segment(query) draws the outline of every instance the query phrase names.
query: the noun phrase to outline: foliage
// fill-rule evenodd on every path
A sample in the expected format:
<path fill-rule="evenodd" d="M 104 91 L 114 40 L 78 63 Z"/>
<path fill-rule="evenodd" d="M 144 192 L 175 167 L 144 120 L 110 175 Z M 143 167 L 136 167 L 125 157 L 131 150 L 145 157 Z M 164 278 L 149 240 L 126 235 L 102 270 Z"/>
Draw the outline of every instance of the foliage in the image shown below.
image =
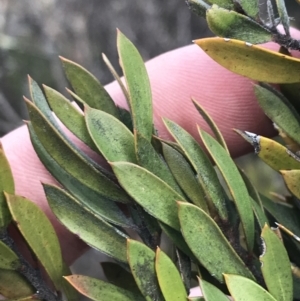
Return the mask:
<path fill-rule="evenodd" d="M 278 130 L 284 144 L 243 130 L 235 131 L 252 144 L 259 157 L 283 176 L 292 195 L 275 202 L 260 194 L 231 158 L 221 133 L 207 112 L 194 100 L 195 107 L 211 128 L 215 138 L 199 127 L 199 135 L 214 164 L 193 137 L 172 120 L 164 119 L 165 125 L 175 142 L 162 140 L 157 137 L 153 124 L 150 84 L 144 63 L 134 45 L 118 30 L 117 42 L 120 61 L 126 84 L 126 88 L 105 56 L 105 61 L 124 91 L 130 111 L 118 107 L 93 75 L 73 61 L 61 58 L 67 77 L 75 92 L 70 92 L 71 96 L 84 107 L 84 112 L 73 108 L 69 100 L 49 87 L 44 87 L 45 95 L 34 80 L 29 79 L 32 101 L 26 100 L 30 120 L 27 124 L 33 146 L 41 161 L 63 187 L 44 184 L 44 189 L 50 208 L 61 223 L 92 247 L 110 256 L 116 262 L 103 265 L 108 282 L 81 275 L 71 275 L 63 261 L 59 243 L 51 224 L 44 213 L 30 201 L 14 194 L 14 184 L 9 165 L 2 150 L 0 154 L 1 182 L 0 213 L 0 292 L 7 298 L 14 299 L 77 300 L 78 292 L 96 301 L 117 300 L 187 300 L 189 290 L 198 278 L 204 301 L 227 300 L 230 294 L 234 300 L 262 301 L 267 300 L 289 301 L 299 299 L 299 243 L 300 239 L 299 202 L 300 120 L 293 92 L 298 91 L 300 61 L 289 54 L 288 49 L 300 50 L 299 42 L 291 37 L 288 17 L 283 0 L 276 1 L 279 18 L 275 18 L 271 2 L 267 0 L 268 16 L 267 21 L 261 20 L 258 1 L 216 1 L 188 0 L 188 4 L 195 12 L 206 16 L 211 30 L 220 37 L 195 41 L 212 58 L 230 70 L 255 80 L 280 84 L 281 91 L 266 83 L 255 84 L 254 88 L 259 104 Z M 45 280 L 18 251 L 6 228 L 11 221 L 15 223 L 48 276 Z M 112 171 L 106 170 L 75 145 L 63 130 L 54 113 L 66 127 L 110 164 Z M 252 45 L 275 40 L 281 47 L 279 53 Z M 228 195 L 218 179 L 216 167 L 230 191 Z M 276 29 L 279 23 L 283 25 L 284 35 Z M 168 248 L 162 249 L 167 236 Z M 46 281 L 51 281 L 53 287 L 47 286 Z"/>

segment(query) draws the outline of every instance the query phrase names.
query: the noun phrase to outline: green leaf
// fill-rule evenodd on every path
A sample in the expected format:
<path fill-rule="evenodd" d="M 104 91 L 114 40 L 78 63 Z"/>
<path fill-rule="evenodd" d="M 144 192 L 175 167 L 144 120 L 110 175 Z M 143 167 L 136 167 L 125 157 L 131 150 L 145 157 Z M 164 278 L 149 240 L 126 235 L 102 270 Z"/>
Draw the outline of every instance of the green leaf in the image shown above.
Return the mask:
<path fill-rule="evenodd" d="M 239 275 L 224 275 L 225 280 L 232 297 L 235 301 L 245 301 L 245 295 L 247 299 L 247 301 L 276 301 L 276 299 L 269 293 L 263 288 L 253 281 Z"/>
<path fill-rule="evenodd" d="M 85 112 L 85 118 L 87 126 L 89 133 L 99 150 L 107 161 L 115 162 L 116 161 L 122 161 L 136 163 L 135 149 L 134 144 L 134 139 L 133 135 L 125 125 L 120 121 L 111 115 L 106 113 L 103 111 L 90 108 L 86 107 Z"/>
<path fill-rule="evenodd" d="M 44 89 L 50 106 L 53 111 L 63 124 L 77 137 L 92 149 L 96 151 L 97 149 L 87 130 L 85 122 L 83 113 L 73 106 L 69 100 L 64 96 L 60 93 L 51 88 L 44 86 Z"/>
<path fill-rule="evenodd" d="M 143 167 L 158 177 L 175 190 L 179 194 L 184 198 L 184 196 L 181 190 L 177 184 L 165 161 L 163 159 L 156 151 L 150 142 L 146 139 L 139 133 L 135 131 L 135 147 L 137 160 L 139 165 Z"/>
<path fill-rule="evenodd" d="M 22 297 L 34 294 L 36 291 L 21 274 L 15 271 L 0 269 L 0 294 L 9 299 L 11 299 L 22 298 Z"/>
<path fill-rule="evenodd" d="M 53 227 L 47 216 L 45 214 L 38 206 L 31 201 L 20 196 L 10 195 L 6 195 L 8 205 L 13 219 L 28 244 L 45 269 L 47 273 L 57 289 L 61 288 L 61 284 L 63 273 L 63 263 L 59 240 Z"/>
<path fill-rule="evenodd" d="M 197 15 L 201 17 L 205 17 L 206 15 L 206 11 L 211 7 L 205 1 L 199 0 L 187 0 L 186 2 L 189 7 L 189 9 L 195 13 Z"/>
<path fill-rule="evenodd" d="M 241 275 L 253 279 L 253 276 L 236 253 L 223 234 L 218 226 L 211 217 L 202 210 L 192 204 L 179 203 L 179 217 L 182 233 L 187 243 L 194 254 L 199 261 L 209 272 L 212 275 L 221 282 L 223 282 L 223 273 L 232 273 Z"/>
<path fill-rule="evenodd" d="M 118 118 L 119 116 L 117 108 L 110 96 L 105 89 L 101 84 L 91 73 L 81 66 L 76 63 L 62 57 L 60 57 L 61 61 L 67 77 L 73 88 L 76 94 L 85 102 L 91 107 L 97 109 L 102 110 Z"/>
<path fill-rule="evenodd" d="M 124 193 L 114 182 L 110 181 L 107 177 L 88 162 L 62 138 L 58 131 L 49 123 L 47 121 L 38 109 L 30 102 L 26 101 L 29 113 L 30 119 L 36 135 L 45 149 L 58 164 L 68 173 L 88 187 L 106 198 L 113 200 L 128 202 L 128 199 Z"/>
<path fill-rule="evenodd" d="M 299 200 L 300 196 L 300 189 L 299 185 L 300 175 L 300 170 L 281 170 L 280 173 L 281 173 L 286 184 L 291 193 L 297 197 Z"/>
<path fill-rule="evenodd" d="M 163 119 L 166 126 L 168 130 L 175 139 L 192 165 L 196 172 L 198 180 L 204 192 L 203 198 L 209 203 L 208 207 L 214 208 L 219 216 L 223 220 L 227 220 L 228 216 L 226 208 L 225 199 L 225 193 L 219 181 L 215 170 L 210 160 L 200 146 L 193 137 L 177 124 L 167 119 Z"/>
<path fill-rule="evenodd" d="M 44 184 L 44 190 L 51 210 L 60 221 L 69 231 L 77 235 L 90 246 L 122 262 L 127 262 L 126 253 L 126 240 L 127 236 L 119 230 L 105 221 L 98 218 L 86 208 L 80 204 L 70 195 L 63 190 L 54 186 Z"/>
<path fill-rule="evenodd" d="M 117 177 L 120 184 L 135 201 L 139 204 L 149 213 L 161 221 L 179 231 L 179 223 L 177 213 L 176 201 L 180 200 L 184 201 L 184 199 L 168 185 L 156 176 L 145 169 L 132 163 L 122 162 L 111 163 L 114 172 Z"/>
<path fill-rule="evenodd" d="M 266 224 L 262 231 L 261 237 L 263 242 L 263 253 L 259 259 L 261 262 L 261 268 L 264 279 L 269 292 L 273 295 L 276 300 L 289 301 L 293 301 L 293 283 L 291 267 L 289 257 L 285 248 L 282 242 L 278 237 Z"/>
<path fill-rule="evenodd" d="M 205 51 L 211 58 L 224 67 L 233 72 L 258 81 L 273 83 L 291 83 L 300 82 L 300 60 L 269 50 L 259 46 L 255 46 L 238 40 L 229 40 L 221 38 L 207 38 L 203 39 L 197 40 L 194 42 Z"/>
<path fill-rule="evenodd" d="M 113 76 L 114 78 L 118 83 L 124 95 L 128 105 L 129 108 L 130 106 L 130 98 L 127 90 L 120 77 L 119 76 L 111 63 L 104 53 L 102 53 L 102 57 L 104 62 Z M 121 115 L 120 118 L 121 120 Z"/>
<path fill-rule="evenodd" d="M 254 19 L 258 19 L 259 17 L 259 1 L 257 0 L 239 0 L 239 3 L 246 14 L 250 17 Z"/>
<path fill-rule="evenodd" d="M 230 9 L 234 9 L 234 4 L 232 0 L 207 0 L 208 3 L 213 4 L 214 4 L 223 8 Z"/>
<path fill-rule="evenodd" d="M 267 164 L 272 168 L 277 171 L 288 169 L 300 169 L 300 158 L 298 157 L 285 147 L 279 143 L 271 139 L 248 132 L 238 131 L 240 130 L 234 130 L 239 134 L 248 142 L 253 146 L 256 154 Z"/>
<path fill-rule="evenodd" d="M 285 204 L 281 204 L 277 202 L 274 202 L 270 200 L 266 197 L 262 195 L 261 196 L 262 202 L 265 208 L 277 221 L 278 222 L 283 225 L 290 230 L 295 233 L 300 233 L 300 224 L 299 215 L 298 213 L 293 206 L 288 206 Z"/>
<path fill-rule="evenodd" d="M 281 94 L 281 98 L 270 90 L 260 86 L 256 84 L 255 89 L 255 94 L 257 98 L 259 104 L 263 110 L 266 115 L 282 130 L 291 138 L 300 144 L 300 139 L 299 135 L 300 129 L 300 117 L 295 110 L 291 111 L 289 107 L 282 99 L 283 96 Z M 288 100 L 285 101 L 288 102 Z"/>
<path fill-rule="evenodd" d="M 234 162 L 223 147 L 213 138 L 209 134 L 202 130 L 198 126 L 199 133 L 205 146 L 215 162 L 222 174 L 229 189 L 239 214 L 244 231 L 249 252 L 253 249 L 254 240 L 254 218 L 253 214 L 251 201 L 245 184 Z"/>
<path fill-rule="evenodd" d="M 256 219 L 261 229 L 263 229 L 264 225 L 269 223 L 267 218 L 264 212 L 259 204 L 251 198 L 252 208 L 254 213 L 256 217 Z"/>
<path fill-rule="evenodd" d="M 17 255 L 5 244 L 1 241 L 0 242 L 0 269 L 15 270 L 16 270 L 19 268 L 20 268 L 21 263 Z"/>
<path fill-rule="evenodd" d="M 290 35 L 290 21 L 288 13 L 286 8 L 285 1 L 283 0 L 276 0 L 276 2 L 277 8 L 281 23 L 282 23 L 284 29 L 287 36 L 289 37 Z"/>
<path fill-rule="evenodd" d="M 14 194 L 14 182 L 12 172 L 10 166 L 3 149 L 1 142 L 0 143 L 0 230 L 7 227 L 11 220 L 11 216 L 9 210 L 7 206 L 6 200 L 4 195 L 4 191 L 11 194 Z"/>
<path fill-rule="evenodd" d="M 208 125 L 212 131 L 216 139 L 224 148 L 228 153 L 229 155 L 229 151 L 224 138 L 222 134 L 217 125 L 205 109 L 197 102 L 192 98 L 192 101 L 197 110 Z"/>
<path fill-rule="evenodd" d="M 272 41 L 272 34 L 267 28 L 263 27 L 248 17 L 232 10 L 227 10 L 219 7 L 214 4 L 207 12 L 206 16 L 209 27 L 214 34 L 218 36 L 226 38 L 226 39 L 231 38 L 245 41 L 249 43 L 255 44 L 259 44 Z"/>
<path fill-rule="evenodd" d="M 117 43 L 120 62 L 126 82 L 130 100 L 130 108 L 133 120 L 134 129 L 140 133 L 144 138 L 150 141 L 152 136 L 153 115 L 151 89 L 149 80 L 145 65 L 138 51 L 132 43 L 118 29 Z"/>
<path fill-rule="evenodd" d="M 199 284 L 203 295 L 205 299 L 205 301 L 227 301 L 229 300 L 227 296 L 220 290 L 213 285 L 208 282 L 203 280 L 204 279 L 199 279 Z"/>
<path fill-rule="evenodd" d="M 105 275 L 105 276 L 109 282 L 121 288 L 128 290 L 132 292 L 136 292 L 140 293 L 140 291 L 138 287 L 132 274 L 118 264 L 113 262 L 100 262 L 102 268 Z"/>
<path fill-rule="evenodd" d="M 164 300 L 161 293 L 158 283 L 156 275 L 155 266 L 155 253 L 149 248 L 142 243 L 134 240 L 127 240 L 127 247 L 128 261 L 132 272 L 136 282 L 141 292 L 147 301 L 160 301 Z"/>
<path fill-rule="evenodd" d="M 176 267 L 172 261 L 164 252 L 157 248 L 156 254 L 155 267 L 159 284 L 165 300 L 186 301 L 187 296 L 185 288 L 179 273 Z"/>
<path fill-rule="evenodd" d="M 100 194 L 88 187 L 80 181 L 65 171 L 48 153 L 40 142 L 35 133 L 30 123 L 28 125 L 31 140 L 35 151 L 44 165 L 47 166 L 48 171 L 77 199 L 81 205 L 89 208 L 93 213 L 95 215 L 102 219 L 103 218 L 108 221 L 116 225 L 127 227 L 133 227 L 132 221 L 130 217 L 126 217 L 118 205 L 114 202 Z"/>
<path fill-rule="evenodd" d="M 65 277 L 66 280 L 83 295 L 93 300 L 98 301 L 141 301 L 144 299 L 139 295 L 135 294 L 131 292 L 100 280 L 86 276 L 80 275 L 73 275 Z"/>
<path fill-rule="evenodd" d="M 191 201 L 206 212 L 208 212 L 208 209 L 203 190 L 196 178 L 195 174 L 190 165 L 181 153 L 172 147 L 165 143 L 162 143 L 164 157 L 171 171 L 177 182 L 181 188 Z"/>

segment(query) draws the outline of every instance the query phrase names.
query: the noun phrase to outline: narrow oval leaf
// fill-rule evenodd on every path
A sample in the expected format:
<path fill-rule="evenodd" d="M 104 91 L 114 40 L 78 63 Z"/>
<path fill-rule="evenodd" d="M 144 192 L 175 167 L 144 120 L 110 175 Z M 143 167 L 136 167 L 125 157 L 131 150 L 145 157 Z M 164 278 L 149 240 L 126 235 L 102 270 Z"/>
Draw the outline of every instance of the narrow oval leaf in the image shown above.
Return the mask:
<path fill-rule="evenodd" d="M 193 205 L 189 204 L 179 203 L 179 217 L 182 233 L 187 243 L 194 254 L 199 261 L 209 272 L 212 275 L 221 282 L 223 282 L 223 273 L 232 273 L 244 276 L 253 279 L 254 277 L 233 249 L 217 225 L 210 216 L 207 215 L 204 211 Z"/>
<path fill-rule="evenodd" d="M 208 282 L 203 280 L 204 279 L 199 279 L 199 284 L 203 295 L 205 299 L 205 301 L 229 301 L 228 297 L 220 290 L 216 287 Z"/>
<path fill-rule="evenodd" d="M 151 140 L 153 125 L 153 116 L 151 88 L 147 72 L 143 61 L 138 51 L 125 35 L 118 30 L 117 35 L 117 43 L 120 62 L 126 82 L 130 101 L 130 108 L 133 120 L 134 129 L 149 141 Z"/>
<path fill-rule="evenodd" d="M 179 231 L 179 225 L 176 202 L 180 200 L 184 201 L 184 199 L 168 185 L 156 176 L 145 169 L 132 163 L 120 162 L 111 163 L 114 172 L 117 177 L 120 184 L 134 200 L 138 203 L 149 213 L 161 221 Z"/>
<path fill-rule="evenodd" d="M 20 273 L 15 271 L 9 270 L 0 269 L 0 294 L 8 299 L 15 299 L 34 294 L 36 291 L 32 286 Z"/>
<path fill-rule="evenodd" d="M 209 208 L 214 208 L 219 216 L 223 220 L 227 220 L 228 216 L 225 203 L 225 193 L 220 183 L 215 170 L 210 160 L 200 146 L 193 137 L 177 124 L 167 119 L 163 119 L 164 122 L 168 130 L 175 139 L 192 165 L 195 170 L 197 174 L 197 178 L 204 192 L 203 199 L 207 200 Z"/>
<path fill-rule="evenodd" d="M 263 288 L 253 281 L 247 278 L 243 277 L 239 275 L 229 275 L 225 274 L 224 277 L 228 288 L 231 294 L 232 298 L 236 301 L 245 301 L 245 295 L 247 299 L 247 301 L 276 301 L 276 299 L 269 293 Z"/>
<path fill-rule="evenodd" d="M 300 170 L 281 170 L 280 173 L 281 173 L 286 184 L 288 188 L 294 196 L 295 195 L 299 200 L 300 198 L 300 189 L 299 185 L 300 181 Z"/>
<path fill-rule="evenodd" d="M 6 194 L 6 196 L 8 205 L 13 219 L 17 225 L 18 228 L 34 253 L 44 267 L 47 273 L 57 289 L 61 288 L 61 284 L 63 273 L 63 261 L 59 241 L 55 231 L 51 223 L 43 211 L 35 204 L 31 201 L 25 198 L 19 196 Z"/>
<path fill-rule="evenodd" d="M 139 165 L 143 167 L 161 179 L 171 187 L 179 194 L 184 198 L 184 196 L 181 190 L 175 180 L 165 161 L 163 159 L 156 151 L 150 142 L 146 139 L 139 133 L 135 131 L 135 147 L 137 160 Z"/>
<path fill-rule="evenodd" d="M 109 180 L 106 176 L 89 163 L 65 141 L 62 138 L 57 130 L 49 123 L 47 121 L 38 109 L 30 102 L 26 101 L 31 122 L 35 132 L 42 145 L 55 161 L 67 172 L 91 189 L 112 200 L 120 201 L 124 200 L 126 203 L 126 196 L 122 190 L 113 182 Z"/>
<path fill-rule="evenodd" d="M 93 300 L 98 301 L 141 301 L 144 299 L 139 295 L 135 294 L 131 292 L 100 280 L 86 276 L 80 275 L 73 275 L 65 277 L 66 280 L 83 295 Z"/>
<path fill-rule="evenodd" d="M 284 29 L 287 36 L 290 36 L 290 28 L 289 30 L 290 24 L 290 20 L 286 7 L 285 1 L 283 0 L 276 0 L 277 9 L 279 14 L 280 20 L 282 24 Z"/>
<path fill-rule="evenodd" d="M 1 241 L 0 242 L 0 269 L 15 270 L 16 270 L 20 267 L 21 263 L 17 255 L 5 244 Z"/>
<path fill-rule="evenodd" d="M 202 188 L 197 180 L 194 172 L 189 164 L 181 153 L 172 147 L 165 143 L 162 143 L 164 157 L 168 165 L 178 184 L 188 197 L 194 204 L 198 206 L 206 212 L 208 212 L 208 207 L 205 199 L 205 195 Z"/>
<path fill-rule="evenodd" d="M 222 174 L 229 189 L 239 214 L 244 231 L 249 252 L 253 249 L 254 240 L 254 218 L 251 201 L 245 184 L 234 162 L 223 147 L 213 138 L 209 134 L 202 130 L 198 126 L 199 133 L 203 142 Z"/>
<path fill-rule="evenodd" d="M 6 200 L 4 195 L 4 191 L 11 194 L 14 194 L 14 182 L 12 172 L 1 143 L 0 141 L 0 230 L 6 228 L 10 222 L 11 220 L 11 216 L 9 210 L 7 206 Z"/>
<path fill-rule="evenodd" d="M 134 138 L 133 134 L 129 130 L 123 123 L 111 115 L 106 113 L 103 111 L 86 107 L 85 110 L 85 117 L 86 123 L 89 133 L 99 150 L 105 158 L 107 160 L 113 162 L 118 161 L 122 161 L 136 163 L 135 149 L 134 142 Z"/>
<path fill-rule="evenodd" d="M 214 5 L 206 12 L 206 17 L 209 27 L 214 34 L 221 37 L 227 38 L 231 38 L 245 41 L 249 43 L 256 44 L 260 44 L 266 42 L 272 41 L 272 34 L 267 28 L 263 27 L 254 21 L 250 18 L 242 14 L 236 12 L 232 10 L 227 10 Z"/>
<path fill-rule="evenodd" d="M 142 243 L 134 240 L 127 240 L 127 252 L 128 260 L 130 267 L 131 271 L 140 290 L 143 295 L 147 301 L 160 301 L 164 300 L 161 293 L 156 275 L 155 266 L 155 254 L 152 250 Z"/>
<path fill-rule="evenodd" d="M 201 17 L 205 17 L 206 15 L 206 11 L 211 7 L 205 1 L 199 0 L 187 0 L 186 2 L 190 10 L 196 14 L 197 15 Z"/>
<path fill-rule="evenodd" d="M 268 224 L 268 220 L 264 212 L 258 203 L 251 198 L 251 200 L 253 211 L 255 215 L 257 221 L 261 229 L 266 225 L 264 224 Z"/>
<path fill-rule="evenodd" d="M 119 116 L 117 108 L 115 104 L 108 93 L 98 80 L 88 71 L 84 68 L 76 63 L 60 56 L 61 61 L 67 77 L 73 88 L 76 94 L 87 103 L 90 107 L 102 110 L 118 118 Z"/>
<path fill-rule="evenodd" d="M 164 252 L 157 248 L 156 254 L 155 267 L 159 284 L 165 300 L 169 300 L 186 301 L 187 297 L 186 291 L 183 283 L 179 273 L 176 267 L 172 261 Z"/>
<path fill-rule="evenodd" d="M 103 220 L 99 219 L 86 208 L 81 205 L 70 195 L 60 188 L 53 186 L 44 184 L 44 190 L 50 207 L 52 211 L 62 224 L 70 231 L 75 234 L 89 245 L 94 248 L 122 262 L 127 262 L 126 253 L 126 235 Z"/>
<path fill-rule="evenodd" d="M 97 147 L 96 147 L 87 130 L 85 122 L 83 113 L 73 106 L 69 100 L 64 96 L 60 93 L 50 87 L 44 86 L 44 89 L 50 106 L 53 111 L 63 124 L 77 137 L 92 149 L 97 151 Z"/>
<path fill-rule="evenodd" d="M 294 111 L 296 110 L 291 111 L 289 107 L 283 102 L 281 98 L 280 98 L 269 90 L 256 84 L 255 89 L 255 94 L 257 98 L 259 104 L 263 110 L 266 115 L 282 130 L 290 137 L 297 142 L 300 143 L 300 126 L 299 122 L 300 120 L 300 116 Z"/>
<path fill-rule="evenodd" d="M 231 40 L 220 38 L 206 38 L 204 39 L 196 40 L 195 43 L 205 51 L 211 58 L 224 67 L 235 73 L 248 77 L 254 80 L 272 83 L 291 83 L 300 82 L 300 60 L 269 50 L 263 48 L 259 46 L 252 46 L 251 44 L 237 40 Z"/>
<path fill-rule="evenodd" d="M 272 168 L 277 171 L 288 169 L 300 169 L 300 158 L 285 147 L 277 142 L 271 139 L 248 132 L 238 131 L 240 130 L 234 130 L 239 134 L 248 142 L 254 147 L 254 151 L 262 160 Z"/>
<path fill-rule="evenodd" d="M 293 281 L 292 277 L 291 264 L 286 250 L 283 243 L 273 231 L 266 225 L 263 229 L 261 235 L 263 246 L 263 253 L 259 259 L 261 262 L 261 268 L 264 279 L 269 292 L 278 300 L 287 301 L 293 301 Z"/>
<path fill-rule="evenodd" d="M 91 189 L 84 184 L 78 179 L 72 176 L 63 169 L 48 153 L 40 142 L 35 133 L 30 123 L 29 122 L 28 127 L 32 144 L 33 144 L 34 149 L 42 163 L 46 166 L 49 172 L 78 200 L 80 204 L 89 208 L 95 215 L 102 219 L 102 218 L 116 225 L 124 227 L 133 227 L 132 221 L 130 217 L 126 217 L 118 205 L 110 200 L 104 197 L 100 194 Z"/>
<path fill-rule="evenodd" d="M 257 0 L 239 0 L 239 3 L 246 14 L 250 17 L 254 19 L 260 18 L 259 17 L 259 1 Z"/>
<path fill-rule="evenodd" d="M 277 221 L 278 222 L 295 233 L 300 233 L 300 222 L 298 213 L 293 206 L 288 206 L 285 204 L 281 204 L 278 202 L 274 202 L 270 200 L 266 197 L 262 195 L 261 196 L 262 202 L 265 208 Z"/>
<path fill-rule="evenodd" d="M 129 108 L 130 106 L 130 100 L 128 92 L 120 77 L 119 76 L 111 63 L 107 57 L 104 53 L 102 53 L 102 57 L 104 62 L 113 76 L 114 78 L 118 83 L 124 95 L 128 105 Z M 120 118 L 121 120 L 121 115 Z"/>
<path fill-rule="evenodd" d="M 206 122 L 209 126 L 215 136 L 216 140 L 221 144 L 228 153 L 229 155 L 229 151 L 224 138 L 221 132 L 218 127 L 214 121 L 205 109 L 197 102 L 192 98 L 192 101 L 194 105 L 202 117 Z"/>

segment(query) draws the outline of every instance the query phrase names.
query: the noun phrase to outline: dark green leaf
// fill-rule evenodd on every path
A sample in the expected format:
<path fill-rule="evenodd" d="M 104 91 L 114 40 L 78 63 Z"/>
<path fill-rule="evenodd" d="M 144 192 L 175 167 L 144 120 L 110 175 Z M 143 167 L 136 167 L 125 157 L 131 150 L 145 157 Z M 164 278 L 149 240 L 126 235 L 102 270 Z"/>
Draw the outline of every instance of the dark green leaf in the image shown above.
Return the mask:
<path fill-rule="evenodd" d="M 187 243 L 194 254 L 199 261 L 209 272 L 212 275 L 221 282 L 223 282 L 223 273 L 232 273 L 241 275 L 253 279 L 253 276 L 233 249 L 223 234 L 218 226 L 211 217 L 207 215 L 204 211 L 191 204 L 179 203 L 179 217 L 182 233 Z"/>
<path fill-rule="evenodd" d="M 269 223 L 267 218 L 264 212 L 258 203 L 251 198 L 251 200 L 253 211 L 255 215 L 257 221 L 261 229 L 265 226 L 264 225 Z"/>
<path fill-rule="evenodd" d="M 140 133 L 143 137 L 149 141 L 151 140 L 153 124 L 153 117 L 151 89 L 147 72 L 143 61 L 138 51 L 132 43 L 118 30 L 117 41 L 118 51 L 121 65 L 127 85 L 129 95 L 131 112 L 133 121 L 134 129 Z"/>
<path fill-rule="evenodd" d="M 168 185 L 156 176 L 145 169 L 132 163 L 122 162 L 116 162 L 111 164 L 120 184 L 134 200 L 138 203 L 148 212 L 159 220 L 172 227 L 177 230 L 179 230 L 179 223 L 177 213 L 177 208 L 176 201 L 184 199 Z"/>
<path fill-rule="evenodd" d="M 108 221 L 116 225 L 127 227 L 132 227 L 132 220 L 128 217 L 126 217 L 122 211 L 116 203 L 107 198 L 88 187 L 83 183 L 79 180 L 72 176 L 63 169 L 48 153 L 40 142 L 35 133 L 30 123 L 29 122 L 28 127 L 32 143 L 35 150 L 40 159 L 50 172 L 83 206 L 87 207 L 97 216 L 102 219 L 103 218 Z"/>
<path fill-rule="evenodd" d="M 232 10 L 227 10 L 219 7 L 214 4 L 207 12 L 206 16 L 209 27 L 213 33 L 220 37 L 229 38 L 246 41 L 246 42 L 254 44 L 260 44 L 266 42 L 272 41 L 272 33 L 267 29 L 263 27 L 254 21 L 250 18 L 244 15 L 238 13 Z"/>
<path fill-rule="evenodd" d="M 221 172 L 229 189 L 239 214 L 244 231 L 249 251 L 251 251 L 253 247 L 254 241 L 254 218 L 253 214 L 251 201 L 246 187 L 237 167 L 234 162 L 223 147 L 213 138 L 207 133 L 199 128 L 198 128 L 201 137 L 208 151 L 214 160 Z"/>
<path fill-rule="evenodd" d="M 20 261 L 17 255 L 5 244 L 1 241 L 0 242 L 0 269 L 15 270 L 17 270 L 19 267 L 20 269 Z"/>
<path fill-rule="evenodd" d="M 60 57 L 67 77 L 73 88 L 76 94 L 91 107 L 97 109 L 102 110 L 118 118 L 119 117 L 117 108 L 110 96 L 101 84 L 91 73 L 81 66 L 67 59 Z"/>
<path fill-rule="evenodd" d="M 266 224 L 262 231 L 261 237 L 263 242 L 263 253 L 260 257 L 261 264 L 261 268 L 264 279 L 269 292 L 278 300 L 287 301 L 293 301 L 293 283 L 291 267 L 289 257 L 285 248 L 282 242 L 278 237 Z"/>
<path fill-rule="evenodd" d="M 167 184 L 171 187 L 179 194 L 184 198 L 184 196 L 181 190 L 177 184 L 165 161 L 162 158 L 155 150 L 151 143 L 146 139 L 139 133 L 135 131 L 135 143 L 136 155 L 138 162 L 138 164 L 146 169 L 161 179 Z"/>
<path fill-rule="evenodd" d="M 45 149 L 51 156 L 61 167 L 63 169 L 91 189 L 111 200 L 128 202 L 128 199 L 124 193 L 116 184 L 111 181 L 103 174 L 96 170 L 94 166 L 90 165 L 82 156 L 67 143 L 62 138 L 57 130 L 49 123 L 47 121 L 40 112 L 31 102 L 27 101 L 26 104 L 27 104 L 31 122 L 35 132 L 39 140 Z"/>
<path fill-rule="evenodd" d="M 53 212 L 60 221 L 63 224 L 73 233 L 77 235 L 90 246 L 122 262 L 127 262 L 126 253 L 126 235 L 103 220 L 99 219 L 86 208 L 81 205 L 70 195 L 63 190 L 54 186 L 44 184 L 45 193 L 50 207 Z"/>
<path fill-rule="evenodd" d="M 63 263 L 59 240 L 51 223 L 43 211 L 35 204 L 31 201 L 20 196 L 10 195 L 6 195 L 8 205 L 13 219 L 17 225 L 18 228 L 34 253 L 37 257 L 44 267 L 47 273 L 57 289 L 60 289 L 63 275 Z"/>
<path fill-rule="evenodd" d="M 83 295 L 93 300 L 98 301 L 141 301 L 144 299 L 139 295 L 135 294 L 129 291 L 123 289 L 116 286 L 97 279 L 86 276 L 80 275 L 73 275 L 64 278 Z"/>
<path fill-rule="evenodd" d="M 99 150 L 106 159 L 108 161 L 114 162 L 117 161 L 122 161 L 136 163 L 136 160 L 133 134 L 129 130 L 123 123 L 111 115 L 106 113 L 103 111 L 90 108 L 86 107 L 85 114 L 85 118 L 87 126 L 89 133 Z"/>
<path fill-rule="evenodd" d="M 208 212 L 208 207 L 205 199 L 205 195 L 203 190 L 196 178 L 195 174 L 190 165 L 181 153 L 172 147 L 165 143 L 162 143 L 164 157 L 169 167 L 177 182 L 185 193 L 194 204 L 198 206 L 205 211 Z"/>
<path fill-rule="evenodd" d="M 206 11 L 211 7 L 205 1 L 201 0 L 187 0 L 186 2 L 191 10 L 196 14 L 199 16 L 204 17 L 206 16 Z"/>
<path fill-rule="evenodd" d="M 204 198 L 209 203 L 209 207 L 215 208 L 219 217 L 223 220 L 227 220 L 228 216 L 225 203 L 225 193 L 219 181 L 216 173 L 212 164 L 209 159 L 200 146 L 193 137 L 182 128 L 178 125 L 170 120 L 164 119 L 164 123 L 171 134 L 173 136 L 184 152 L 185 155 L 191 163 L 197 174 L 197 178 L 204 192 Z"/>
<path fill-rule="evenodd" d="M 83 113 L 73 106 L 69 100 L 60 93 L 44 85 L 44 88 L 47 98 L 52 110 L 65 126 L 76 136 L 86 144 L 93 150 L 98 150 L 88 133 L 85 122 Z"/>
<path fill-rule="evenodd" d="M 128 260 L 130 267 L 136 282 L 140 290 L 147 301 L 160 301 L 164 300 L 161 293 L 157 280 L 155 269 L 155 253 L 151 249 L 147 247 L 143 244 L 137 241 L 133 240 L 128 240 L 127 244 L 127 248 Z"/>
<path fill-rule="evenodd" d="M 185 288 L 178 271 L 176 267 L 172 261 L 164 252 L 157 248 L 156 255 L 155 264 L 155 268 L 160 288 L 162 292 L 165 299 L 166 300 L 186 301 L 187 296 Z"/>
<path fill-rule="evenodd" d="M 14 194 L 14 182 L 11 169 L 8 161 L 6 157 L 1 142 L 0 145 L 0 230 L 4 228 L 9 224 L 11 220 L 11 216 L 5 200 L 4 191 L 11 194 Z"/>
<path fill-rule="evenodd" d="M 300 127 L 299 123 L 300 121 L 300 117 L 295 110 L 291 111 L 288 105 L 286 105 L 282 99 L 283 96 L 280 98 L 274 93 L 268 89 L 258 85 L 255 85 L 255 94 L 257 98 L 259 104 L 267 116 L 281 129 L 290 137 L 297 142 L 300 143 L 300 136 L 299 138 Z"/>

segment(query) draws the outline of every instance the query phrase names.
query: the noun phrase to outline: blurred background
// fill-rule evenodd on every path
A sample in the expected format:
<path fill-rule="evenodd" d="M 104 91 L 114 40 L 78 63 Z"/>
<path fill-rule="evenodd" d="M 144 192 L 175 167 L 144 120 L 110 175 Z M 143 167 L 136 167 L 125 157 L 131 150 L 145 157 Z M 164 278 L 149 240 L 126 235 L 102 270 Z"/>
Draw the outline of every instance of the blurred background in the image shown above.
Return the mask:
<path fill-rule="evenodd" d="M 120 28 L 137 47 L 145 60 L 167 51 L 189 44 L 196 38 L 210 36 L 211 34 L 204 20 L 192 14 L 188 9 L 184 0 L 46 0 L 0 0 L 0 137 L 22 124 L 22 119 L 28 118 L 22 98 L 23 94 L 28 96 L 27 83 L 27 74 L 31 75 L 38 83 L 50 86 L 62 92 L 67 85 L 58 57 L 60 55 L 75 61 L 88 69 L 105 85 L 113 79 L 100 58 L 103 51 L 112 62 L 114 66 L 118 67 L 116 47 L 116 28 Z M 255 183 L 260 185 L 264 191 L 275 190 L 277 186 L 283 188 L 280 179 L 277 175 L 270 176 L 271 172 L 266 165 L 262 168 L 260 163 L 253 155 L 241 158 L 237 161 L 247 172 Z M 104 259 L 98 256 L 92 249 L 86 256 L 77 261 L 73 268 L 74 272 L 100 277 L 101 272 L 99 261 Z M 299 11 L 300 6 L 294 1 L 286 0 L 290 15 L 294 17 Z M 256 172 L 260 170 L 258 178 Z"/>

